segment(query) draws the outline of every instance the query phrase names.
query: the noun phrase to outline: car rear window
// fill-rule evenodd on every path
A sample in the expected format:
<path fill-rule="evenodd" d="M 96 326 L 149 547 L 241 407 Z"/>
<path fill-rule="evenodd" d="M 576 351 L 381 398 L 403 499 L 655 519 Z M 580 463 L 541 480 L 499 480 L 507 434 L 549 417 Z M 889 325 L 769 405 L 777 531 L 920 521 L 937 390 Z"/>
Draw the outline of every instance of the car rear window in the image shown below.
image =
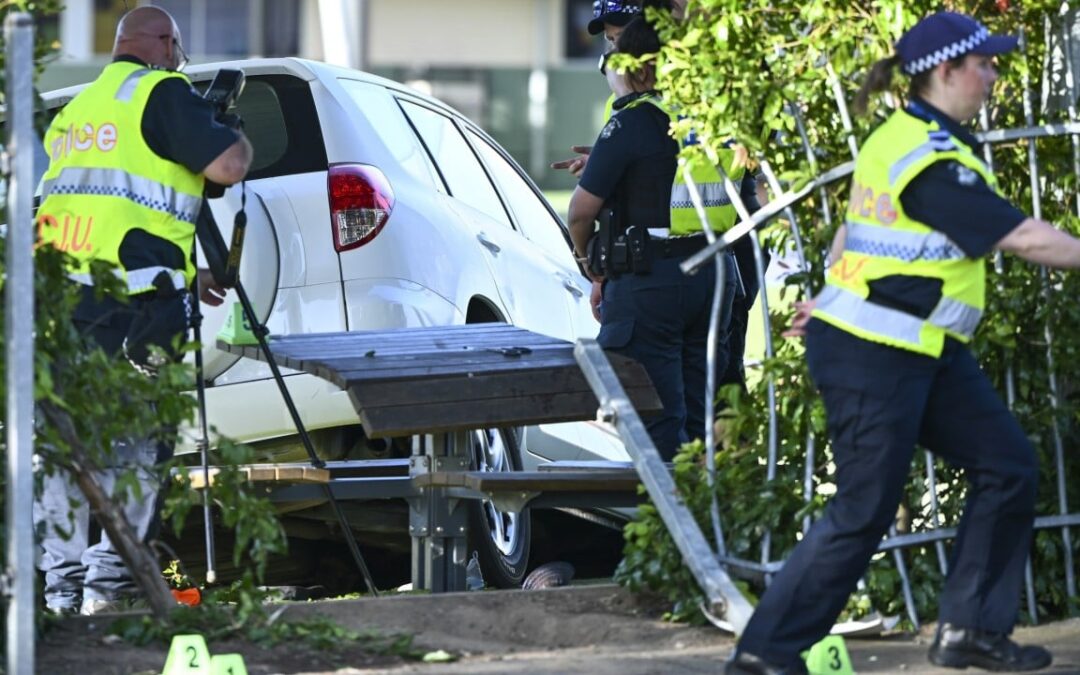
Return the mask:
<path fill-rule="evenodd" d="M 321 129 L 309 86 L 306 81 L 287 75 L 259 75 L 248 78 L 245 88 L 236 105 L 237 111 L 244 121 L 244 131 L 254 147 L 254 158 L 248 180 L 327 170 L 328 163 Z M 208 84 L 200 83 L 203 89 Z"/>

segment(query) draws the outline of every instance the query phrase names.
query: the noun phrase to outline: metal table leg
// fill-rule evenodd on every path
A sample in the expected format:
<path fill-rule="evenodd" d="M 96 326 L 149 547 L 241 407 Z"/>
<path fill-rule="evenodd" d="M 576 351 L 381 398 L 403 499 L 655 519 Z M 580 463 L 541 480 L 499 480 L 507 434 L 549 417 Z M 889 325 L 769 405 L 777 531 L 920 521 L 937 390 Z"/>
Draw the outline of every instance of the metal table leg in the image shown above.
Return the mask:
<path fill-rule="evenodd" d="M 467 509 L 463 500 L 449 496 L 446 487 L 426 487 L 419 490 L 420 496 L 410 500 L 409 529 L 412 540 L 412 580 L 414 589 L 435 592 L 464 591 L 467 559 Z M 467 472 L 471 466 L 468 451 L 469 432 L 427 435 L 414 440 L 413 453 L 410 459 L 410 477 L 433 472 Z"/>

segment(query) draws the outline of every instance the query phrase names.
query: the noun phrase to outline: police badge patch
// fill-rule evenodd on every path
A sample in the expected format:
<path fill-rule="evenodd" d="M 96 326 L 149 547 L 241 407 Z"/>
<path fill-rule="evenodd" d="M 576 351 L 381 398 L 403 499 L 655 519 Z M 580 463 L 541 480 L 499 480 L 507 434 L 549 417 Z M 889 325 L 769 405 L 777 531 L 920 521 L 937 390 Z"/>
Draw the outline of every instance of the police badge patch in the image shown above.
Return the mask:
<path fill-rule="evenodd" d="M 973 186 L 978 180 L 979 176 L 975 171 L 959 163 L 955 163 L 954 167 L 956 172 L 958 182 L 962 185 L 967 186 Z"/>
<path fill-rule="evenodd" d="M 600 139 L 608 139 L 621 128 L 621 124 L 617 118 L 613 116 L 603 128 L 600 134 Z"/>

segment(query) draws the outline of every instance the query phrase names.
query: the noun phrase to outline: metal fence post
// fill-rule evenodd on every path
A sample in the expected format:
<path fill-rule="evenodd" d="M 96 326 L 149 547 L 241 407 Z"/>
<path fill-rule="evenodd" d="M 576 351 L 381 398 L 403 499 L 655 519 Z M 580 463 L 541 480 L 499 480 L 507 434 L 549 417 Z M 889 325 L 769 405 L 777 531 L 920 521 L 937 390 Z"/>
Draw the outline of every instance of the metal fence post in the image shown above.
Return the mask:
<path fill-rule="evenodd" d="M 1052 413 L 1050 421 L 1056 468 L 1061 479 L 1058 485 L 1060 513 L 1067 512 L 1064 478 L 1064 447 L 1059 418 L 1061 414 L 1059 389 L 1056 376 L 1055 349 L 1055 337 L 1049 318 L 1044 325 L 1049 400 Z M 1032 196 L 1032 217 L 1042 219 L 1041 182 L 1036 143 L 1032 142 L 1027 145 Z M 1063 553 L 1067 590 L 1070 596 L 1076 595 L 1071 534 L 1067 526 L 1062 529 Z M 1023 85 L 1022 98 L 1025 124 L 1030 127 L 1034 126 L 1034 114 L 1029 75 L 1026 69 L 1022 77 Z M 1054 291 L 1047 266 L 1042 266 L 1040 270 L 1043 287 L 1043 295 L 1048 299 Z M 1026 57 L 1028 53 L 1026 36 L 1021 29 L 1020 35 L 1022 52 Z M 1037 623 L 1037 619 L 1033 614 L 1032 621 Z"/>
<path fill-rule="evenodd" d="M 33 26 L 31 14 L 13 12 L 5 19 L 6 67 L 7 139 L 4 167 L 8 177 L 8 220 L 6 248 L 5 329 L 7 372 L 7 421 L 6 509 L 7 563 L 5 573 L 7 589 L 6 626 L 7 672 L 12 675 L 31 675 L 34 671 L 34 545 L 32 515 L 33 489 L 32 465 L 33 399 L 33 318 L 34 314 L 32 201 L 33 195 L 33 164 L 35 135 L 32 124 L 33 104 Z"/>

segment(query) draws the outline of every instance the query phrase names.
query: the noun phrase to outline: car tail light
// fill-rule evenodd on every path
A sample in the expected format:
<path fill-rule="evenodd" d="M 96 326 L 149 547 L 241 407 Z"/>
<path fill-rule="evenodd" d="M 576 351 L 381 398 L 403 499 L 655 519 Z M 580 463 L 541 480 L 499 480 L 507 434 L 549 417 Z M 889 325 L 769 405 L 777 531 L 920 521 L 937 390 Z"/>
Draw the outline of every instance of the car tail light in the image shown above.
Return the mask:
<path fill-rule="evenodd" d="M 339 252 L 357 248 L 371 241 L 384 227 L 394 206 L 394 194 L 388 181 L 380 170 L 372 166 L 356 164 L 330 165 L 328 172 L 328 191 L 331 220 L 335 249 Z"/>

